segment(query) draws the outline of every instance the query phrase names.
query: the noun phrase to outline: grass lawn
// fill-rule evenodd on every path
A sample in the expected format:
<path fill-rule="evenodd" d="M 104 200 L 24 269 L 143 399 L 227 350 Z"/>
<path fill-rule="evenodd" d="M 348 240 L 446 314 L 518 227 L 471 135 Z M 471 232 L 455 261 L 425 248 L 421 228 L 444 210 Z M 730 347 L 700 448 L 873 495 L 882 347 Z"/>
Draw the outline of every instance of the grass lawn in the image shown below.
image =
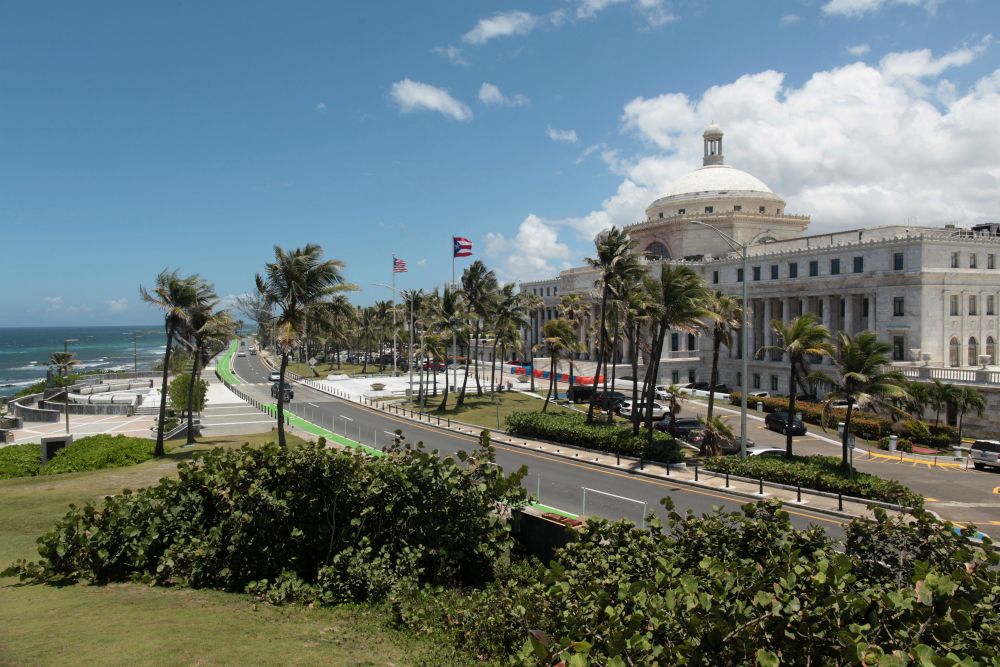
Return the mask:
<path fill-rule="evenodd" d="M 380 613 L 363 608 L 272 607 L 255 603 L 250 597 L 204 590 L 158 588 L 135 584 L 55 586 L 19 584 L 15 578 L 0 578 L 0 626 L 9 629 L 0 636 L 0 664 L 77 665 L 273 664 L 406 665 L 422 660 L 445 665 L 454 658 L 431 657 L 443 649 L 426 640 L 387 630 Z M 174 448 L 166 458 L 124 468 L 0 481 L 0 570 L 18 558 L 37 558 L 35 541 L 65 513 L 67 505 L 101 498 L 128 488 L 136 489 L 176 474 L 176 462 L 190 458 L 193 452 L 219 447 L 237 447 L 246 442 L 257 444 L 274 439 L 272 433 L 255 436 L 227 436 L 203 439 L 194 448 Z M 303 441 L 289 434 L 290 445 Z"/>
<path fill-rule="evenodd" d="M 360 364 L 354 364 L 342 363 L 338 369 L 336 362 L 330 363 L 323 362 L 316 365 L 314 373 L 312 368 L 307 363 L 297 362 L 289 362 L 288 366 L 288 370 L 299 375 L 307 378 L 318 377 L 324 378 L 331 373 L 336 373 L 350 376 L 362 374 L 361 373 L 364 366 Z M 368 374 L 380 372 L 378 364 L 369 364 L 365 373 Z M 387 366 L 385 372 L 391 374 L 391 366 Z"/>
<path fill-rule="evenodd" d="M 450 393 L 448 399 L 448 408 L 442 412 L 435 409 L 441 402 L 441 396 L 427 396 L 425 413 L 434 414 L 493 429 L 498 428 L 497 419 L 497 407 L 487 393 L 477 397 L 474 386 L 471 391 L 467 390 L 465 403 L 461 408 L 455 409 L 457 394 Z M 496 393 L 501 402 L 499 407 L 500 429 L 504 428 L 506 416 L 515 412 L 541 411 L 545 401 L 516 391 Z M 569 408 L 550 402 L 548 412 L 572 412 Z M 405 404 L 408 409 L 417 409 L 417 403 L 409 402 Z"/>

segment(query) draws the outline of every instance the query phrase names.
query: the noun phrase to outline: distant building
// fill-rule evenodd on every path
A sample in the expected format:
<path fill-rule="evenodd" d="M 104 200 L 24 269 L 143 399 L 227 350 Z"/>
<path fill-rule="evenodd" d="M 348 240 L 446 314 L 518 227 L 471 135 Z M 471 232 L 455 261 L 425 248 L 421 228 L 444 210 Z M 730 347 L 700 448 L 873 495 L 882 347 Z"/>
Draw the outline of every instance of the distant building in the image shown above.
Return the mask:
<path fill-rule="evenodd" d="M 748 281 L 750 352 L 758 352 L 749 362 L 749 378 L 741 378 L 741 344 L 723 352 L 719 380 L 732 387 L 786 394 L 789 371 L 778 355 L 759 353 L 760 348 L 774 343 L 770 323 L 774 318 L 786 322 L 808 311 L 835 332 L 872 330 L 892 346 L 892 359 L 910 378 L 979 385 L 990 404 L 981 424 L 1000 425 L 1000 369 L 997 365 L 997 345 L 1000 340 L 1000 224 L 985 224 L 966 229 L 881 225 L 818 235 L 805 234 L 811 218 L 787 213 L 784 201 L 756 177 L 724 163 L 722 130 L 712 123 L 704 133 L 704 166 L 682 177 L 646 209 L 646 220 L 626 227 L 655 274 L 663 262 L 690 265 L 714 289 L 741 296 L 743 279 Z M 668 332 L 658 382 L 683 383 L 709 379 L 711 343 L 707 336 Z M 538 340 L 543 322 L 558 316 L 559 295 L 577 292 L 593 297 L 596 272 L 588 267 L 567 269 L 552 279 L 522 283 L 521 289 L 539 294 L 546 305 L 533 315 L 529 339 Z M 716 231 L 692 221 L 710 224 L 749 248 L 748 275 L 743 276 L 741 256 Z M 588 353 L 581 358 L 593 358 L 592 322 L 580 328 Z M 621 344 L 616 359 L 620 364 L 630 361 L 631 349 Z M 975 428 L 976 418 L 966 415 L 967 422 Z"/>

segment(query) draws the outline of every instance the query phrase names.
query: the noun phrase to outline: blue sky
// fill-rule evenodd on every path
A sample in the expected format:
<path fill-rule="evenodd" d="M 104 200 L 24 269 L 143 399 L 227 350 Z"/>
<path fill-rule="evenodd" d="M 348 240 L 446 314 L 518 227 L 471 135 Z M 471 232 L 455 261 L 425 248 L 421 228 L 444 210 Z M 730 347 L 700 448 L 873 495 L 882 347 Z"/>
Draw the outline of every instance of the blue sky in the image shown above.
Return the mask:
<path fill-rule="evenodd" d="M 713 119 L 727 130 L 726 160 L 760 177 L 789 202 L 789 210 L 811 214 L 815 231 L 906 221 L 921 224 L 995 220 L 1000 188 L 1000 48 L 988 31 L 1000 25 L 997 0 L 794 0 L 766 2 L 698 0 L 558 0 L 521 3 L 437 2 L 0 3 L 0 228 L 5 284 L 0 303 L 2 325 L 151 323 L 157 317 L 139 302 L 137 290 L 165 266 L 205 276 L 223 296 L 246 292 L 277 244 L 288 247 L 314 242 L 347 264 L 347 279 L 365 288 L 355 299 L 363 304 L 389 295 L 371 283 L 389 281 L 392 252 L 409 261 L 400 287 L 434 287 L 450 277 L 450 235 L 472 238 L 476 253 L 508 280 L 537 278 L 581 262 L 596 230 L 633 221 L 671 180 L 700 165 L 700 130 Z"/>

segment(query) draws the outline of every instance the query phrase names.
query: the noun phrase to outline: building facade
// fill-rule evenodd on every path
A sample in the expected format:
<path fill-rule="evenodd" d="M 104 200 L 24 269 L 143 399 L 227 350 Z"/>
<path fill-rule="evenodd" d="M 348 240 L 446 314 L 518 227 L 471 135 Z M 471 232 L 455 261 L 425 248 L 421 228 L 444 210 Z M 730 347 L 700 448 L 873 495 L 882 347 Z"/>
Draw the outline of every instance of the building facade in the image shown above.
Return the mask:
<path fill-rule="evenodd" d="M 756 177 L 725 164 L 722 150 L 723 132 L 714 123 L 704 132 L 704 165 L 677 181 L 646 209 L 646 220 L 626 227 L 654 275 L 663 263 L 686 264 L 699 273 L 711 288 L 741 297 L 744 279 L 748 282 L 749 378 L 741 377 L 741 339 L 721 354 L 720 381 L 733 388 L 787 393 L 788 370 L 780 355 L 761 351 L 775 342 L 770 322 L 775 319 L 786 322 L 809 311 L 834 332 L 871 330 L 892 346 L 892 359 L 910 378 L 979 385 L 990 405 L 979 426 L 1000 423 L 1000 369 L 996 364 L 1000 330 L 1000 225 L 936 228 L 877 224 L 849 231 L 808 235 L 809 216 L 786 213 L 785 202 Z M 709 379 L 712 344 L 708 336 L 671 332 L 661 362 L 660 383 L 684 383 Z M 546 305 L 532 315 L 531 339 L 537 339 L 543 322 L 558 316 L 559 296 L 576 292 L 595 300 L 596 272 L 587 266 L 564 271 L 551 279 L 522 283 L 522 289 L 538 294 Z M 589 351 L 582 358 L 594 357 L 592 329 L 597 307 L 579 332 Z M 748 246 L 746 276 L 737 244 Z M 619 362 L 629 362 L 632 353 L 625 345 L 619 351 Z M 975 428 L 976 416 L 966 416 Z"/>

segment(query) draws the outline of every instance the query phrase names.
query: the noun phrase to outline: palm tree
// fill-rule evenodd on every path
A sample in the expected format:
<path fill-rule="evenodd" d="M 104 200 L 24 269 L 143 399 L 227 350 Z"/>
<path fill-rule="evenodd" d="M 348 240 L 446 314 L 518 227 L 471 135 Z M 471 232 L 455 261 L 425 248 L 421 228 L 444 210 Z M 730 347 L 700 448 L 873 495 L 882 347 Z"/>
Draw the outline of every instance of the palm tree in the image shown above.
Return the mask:
<path fill-rule="evenodd" d="M 440 300 L 436 300 L 436 311 L 433 315 L 434 326 L 440 330 L 442 334 L 451 333 L 453 340 L 457 340 L 464 329 L 466 321 L 464 313 L 463 292 L 447 285 L 443 290 Z M 441 403 L 438 407 L 439 412 L 447 408 L 449 385 L 446 374 L 444 394 Z"/>
<path fill-rule="evenodd" d="M 967 412 L 972 411 L 980 417 L 988 406 L 984 397 L 975 387 L 961 387 L 958 391 L 954 401 L 954 405 L 959 415 L 958 426 L 958 444 L 961 444 L 962 438 L 964 417 Z"/>
<path fill-rule="evenodd" d="M 204 284 L 199 303 L 191 310 L 189 323 L 193 352 L 193 363 L 186 407 L 188 424 L 187 433 L 187 444 L 194 444 L 193 411 L 195 392 L 199 382 L 206 352 L 213 347 L 228 341 L 237 333 L 237 326 L 228 310 L 217 311 L 218 300 L 209 286 Z"/>
<path fill-rule="evenodd" d="M 557 310 L 560 316 L 570 322 L 579 337 L 589 312 L 589 306 L 586 302 L 581 294 L 573 293 L 561 295 Z M 573 385 L 573 356 L 571 355 L 569 359 L 569 370 L 570 384 Z"/>
<path fill-rule="evenodd" d="M 701 277 L 688 266 L 676 266 L 663 264 L 654 295 L 656 303 L 656 316 L 652 321 L 652 338 L 653 342 L 643 388 L 642 397 L 650 397 L 657 378 L 666 334 L 669 330 L 691 333 L 695 331 L 708 312 L 706 306 L 710 301 L 710 292 Z M 652 411 L 648 410 L 646 417 L 646 426 L 650 443 L 652 439 Z"/>
<path fill-rule="evenodd" d="M 359 326 L 358 330 L 359 342 L 364 348 L 365 352 L 363 364 L 361 371 L 362 375 L 366 373 L 369 360 L 371 358 L 372 342 L 376 340 L 380 334 L 380 325 L 377 310 L 373 307 L 368 307 L 360 310 L 359 317 Z"/>
<path fill-rule="evenodd" d="M 843 428 L 841 467 L 845 474 L 850 473 L 849 450 L 851 420 L 854 407 L 879 406 L 895 411 L 892 401 L 904 400 L 907 396 L 905 388 L 906 379 L 902 372 L 894 369 L 890 364 L 891 345 L 878 339 L 874 332 L 864 331 L 853 336 L 843 332 L 838 335 L 839 345 L 833 357 L 833 362 L 837 372 L 836 379 L 822 372 L 813 373 L 811 377 L 827 383 L 831 388 L 824 400 L 824 418 L 832 417 L 834 401 L 846 401 L 847 405 Z"/>
<path fill-rule="evenodd" d="M 529 315 L 529 322 L 530 332 L 525 342 L 527 350 L 526 358 L 530 373 L 530 391 L 535 393 L 535 381 L 533 361 L 533 356 L 534 343 L 538 342 L 533 340 L 536 322 L 540 309 L 544 306 L 544 302 L 540 296 L 532 292 L 521 291 L 521 295 L 523 308 Z"/>
<path fill-rule="evenodd" d="M 794 319 L 786 326 L 778 319 L 772 320 L 771 326 L 780 344 L 763 347 L 762 350 L 780 352 L 786 355 L 789 361 L 789 387 L 788 426 L 786 430 L 786 458 L 792 458 L 792 423 L 795 415 L 796 381 L 800 377 L 804 380 L 808 375 L 807 361 L 810 356 L 829 356 L 835 351 L 829 340 L 830 332 L 826 326 L 819 324 L 813 314 L 806 313 Z"/>
<path fill-rule="evenodd" d="M 721 454 L 723 443 L 730 445 L 735 441 L 735 436 L 731 428 L 724 417 L 718 415 L 711 417 L 706 416 L 700 419 L 702 426 L 703 434 L 703 438 L 699 453 L 701 456 L 717 456 Z"/>
<path fill-rule="evenodd" d="M 929 385 L 916 381 L 907 383 L 908 400 L 904 401 L 902 407 L 915 419 L 921 419 L 924 411 L 930 402 L 929 393 Z"/>
<path fill-rule="evenodd" d="M 587 422 L 592 424 L 596 396 L 602 362 L 605 362 L 605 352 L 607 345 L 607 332 L 606 328 L 608 303 L 613 283 L 617 280 L 626 280 L 642 274 L 644 269 L 639 258 L 633 251 L 634 242 L 626 231 L 613 226 L 595 238 L 596 258 L 586 258 L 587 264 L 599 270 L 599 278 L 594 285 L 601 288 L 600 323 L 597 331 L 598 337 L 597 349 L 598 353 L 597 368 L 594 377 L 590 402 L 588 410 Z"/>
<path fill-rule="evenodd" d="M 502 333 L 513 326 L 520 328 L 523 324 L 524 315 L 522 311 L 521 300 L 513 283 L 509 283 L 502 286 L 496 294 L 492 305 L 493 315 L 492 320 L 494 337 L 493 338 L 491 361 L 491 397 L 496 386 L 495 377 L 497 350 L 500 345 Z M 501 375 L 503 364 L 503 351 L 501 351 Z"/>
<path fill-rule="evenodd" d="M 556 377 L 558 373 L 559 362 L 567 358 L 573 353 L 580 350 L 582 346 L 570 322 L 561 318 L 557 318 L 545 323 L 543 330 L 543 341 L 552 362 L 550 370 L 550 386 L 542 411 L 545 412 L 553 394 L 556 390 Z"/>
<path fill-rule="evenodd" d="M 156 443 L 154 451 L 155 456 L 160 457 L 164 456 L 164 427 L 166 412 L 166 404 L 170 359 L 175 335 L 187 325 L 191 310 L 198 304 L 200 280 L 197 275 L 181 278 L 178 271 L 169 271 L 165 269 L 158 274 L 155 286 L 151 292 L 140 286 L 141 298 L 164 312 L 164 321 L 167 338 L 164 356 L 161 386 L 161 393 Z"/>
<path fill-rule="evenodd" d="M 944 383 L 937 379 L 934 379 L 928 388 L 927 392 L 929 404 L 935 409 L 935 427 L 939 426 L 942 408 L 955 403 L 959 392 L 958 388 L 953 385 Z"/>
<path fill-rule="evenodd" d="M 313 304 L 334 293 L 345 282 L 342 274 L 343 262 L 336 260 L 322 260 L 322 248 L 315 244 L 308 244 L 304 247 L 287 252 L 279 246 L 274 247 L 275 261 L 265 265 L 265 277 L 257 274 L 255 278 L 257 290 L 279 309 L 275 322 L 276 336 L 281 347 L 281 357 L 277 411 L 279 446 L 286 446 L 284 423 L 284 387 L 289 354 L 293 345 L 301 339 L 304 333 L 307 310 Z"/>
<path fill-rule="evenodd" d="M 706 420 L 710 423 L 714 415 L 715 393 L 715 387 L 719 382 L 718 372 L 720 348 L 723 344 L 730 349 L 733 344 L 733 332 L 741 326 L 742 307 L 739 299 L 717 290 L 712 297 L 708 307 L 709 313 L 704 322 L 704 328 L 712 334 L 713 347 L 707 415 Z M 714 447 L 714 443 L 707 443 L 706 448 L 711 451 Z M 706 432 L 706 439 L 711 438 L 710 434 Z"/>
<path fill-rule="evenodd" d="M 477 260 L 465 269 L 461 278 L 467 311 L 467 316 L 473 323 L 473 343 L 474 371 L 477 388 L 477 395 L 483 395 L 479 376 L 479 350 L 482 324 L 488 319 L 492 300 L 497 287 L 497 281 L 495 273 L 487 268 L 483 262 Z M 464 403 L 470 365 L 466 363 L 466 370 L 456 407 L 461 407 Z"/>
<path fill-rule="evenodd" d="M 638 405 L 638 367 L 640 355 L 645 343 L 641 333 L 644 325 L 652 318 L 656 316 L 657 306 L 655 299 L 656 281 L 647 275 L 643 275 L 641 279 L 625 287 L 625 324 L 626 336 L 632 351 L 631 357 L 632 377 L 632 405 Z M 633 435 L 638 435 L 641 416 L 640 410 L 632 410 Z"/>
<path fill-rule="evenodd" d="M 50 356 L 49 365 L 59 371 L 64 391 L 64 404 L 66 427 L 66 433 L 70 433 L 69 418 L 69 375 L 73 367 L 77 365 L 79 361 L 75 359 L 75 353 L 65 351 L 63 352 L 53 352 Z"/>

